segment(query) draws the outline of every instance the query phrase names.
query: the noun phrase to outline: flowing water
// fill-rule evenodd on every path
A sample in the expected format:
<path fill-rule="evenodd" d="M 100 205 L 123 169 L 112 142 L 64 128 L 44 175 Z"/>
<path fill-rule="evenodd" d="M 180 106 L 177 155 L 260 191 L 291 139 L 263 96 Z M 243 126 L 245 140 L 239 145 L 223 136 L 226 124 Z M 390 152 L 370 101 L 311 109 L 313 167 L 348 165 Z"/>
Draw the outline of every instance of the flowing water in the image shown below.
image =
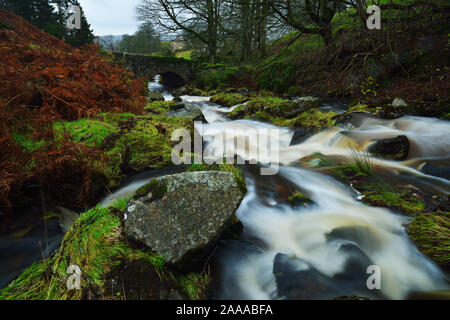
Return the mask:
<path fill-rule="evenodd" d="M 237 213 L 244 227 L 243 241 L 226 243 L 219 254 L 219 272 L 221 283 L 217 298 L 232 299 L 330 299 L 346 295 L 359 295 L 372 298 L 403 299 L 411 292 L 449 289 L 447 277 L 434 263 L 420 253 L 408 237 L 405 228 L 410 219 L 385 209 L 369 207 L 358 201 L 360 195 L 350 188 L 323 174 L 292 165 L 300 159 L 315 153 L 351 161 L 356 149 L 367 157 L 366 149 L 376 140 L 406 135 L 411 143 L 411 153 L 404 163 L 371 158 L 374 166 L 389 170 L 392 174 L 417 179 L 427 187 L 446 194 L 450 192 L 450 182 L 446 179 L 429 176 L 419 171 L 425 162 L 450 165 L 450 123 L 441 120 L 410 117 L 388 121 L 361 116 L 355 123 L 344 128 L 334 128 L 318 134 L 298 145 L 289 145 L 294 133 L 287 129 L 278 128 L 279 156 L 269 152 L 249 152 L 253 145 L 254 149 L 262 148 L 257 140 L 275 126 L 248 120 L 228 121 L 225 115 L 231 110 L 191 97 L 183 97 L 186 102 L 198 104 L 202 109 L 209 124 L 203 125 L 200 131 L 206 139 L 213 135 L 220 136 L 219 143 L 213 139 L 205 150 L 218 160 L 224 156 L 231 156 L 223 146 L 222 138 L 226 135 L 225 142 L 232 143 L 237 139 L 247 135 L 250 129 L 261 129 L 257 137 L 252 136 L 243 149 L 233 149 L 242 160 L 255 160 L 259 163 L 277 162 L 281 166 L 276 176 L 261 176 L 257 170 L 245 169 L 248 193 Z M 295 209 L 286 204 L 285 199 L 279 199 L 279 189 L 284 187 L 303 192 L 312 199 L 316 205 Z M 381 272 L 381 290 L 368 290 L 367 281 L 370 275 L 366 272 L 371 266 L 376 266 Z"/>
<path fill-rule="evenodd" d="M 158 75 L 154 78 L 153 82 L 149 82 L 148 87 L 149 91 L 153 91 L 160 92 L 164 97 L 166 101 L 172 101 L 174 97 L 173 96 L 167 88 L 162 84 L 161 83 L 161 77 L 162 76 Z"/>

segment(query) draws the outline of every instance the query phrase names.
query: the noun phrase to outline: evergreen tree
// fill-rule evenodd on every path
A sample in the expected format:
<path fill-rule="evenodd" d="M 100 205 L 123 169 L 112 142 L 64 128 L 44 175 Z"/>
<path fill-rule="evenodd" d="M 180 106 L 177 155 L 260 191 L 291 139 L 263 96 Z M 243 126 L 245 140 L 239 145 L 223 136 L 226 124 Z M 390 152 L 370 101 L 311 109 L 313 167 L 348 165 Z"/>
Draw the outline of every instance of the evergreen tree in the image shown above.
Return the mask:
<path fill-rule="evenodd" d="M 80 47 L 84 45 L 93 43 L 94 39 L 95 38 L 81 6 L 78 0 L 53 0 L 53 2 L 58 8 L 58 14 L 59 18 L 60 28 L 64 30 L 65 41 L 75 47 Z M 81 9 L 81 29 L 69 30 L 66 27 L 66 22 L 69 16 L 68 9 L 73 5 L 79 6 Z"/>
<path fill-rule="evenodd" d="M 58 25 L 58 18 L 55 12 L 53 7 L 48 0 L 0 0 L 0 8 L 8 10 L 22 17 L 37 27 L 49 33 L 58 37 L 60 37 L 63 35 L 59 32 Z"/>
<path fill-rule="evenodd" d="M 0 0 L 0 8 L 8 10 L 20 16 L 42 30 L 59 38 L 65 38 L 65 41 L 75 47 L 80 47 L 86 44 L 93 43 L 94 37 L 83 11 L 81 18 L 81 30 L 68 30 L 66 26 L 66 22 L 69 16 L 68 10 L 71 5 L 76 5 L 82 8 L 77 0 Z"/>

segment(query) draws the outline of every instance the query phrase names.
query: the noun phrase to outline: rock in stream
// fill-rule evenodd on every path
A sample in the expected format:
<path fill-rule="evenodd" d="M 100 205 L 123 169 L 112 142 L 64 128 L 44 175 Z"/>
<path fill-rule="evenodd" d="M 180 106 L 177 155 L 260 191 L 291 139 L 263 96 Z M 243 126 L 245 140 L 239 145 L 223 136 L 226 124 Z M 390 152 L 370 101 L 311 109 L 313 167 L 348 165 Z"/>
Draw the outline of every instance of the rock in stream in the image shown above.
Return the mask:
<path fill-rule="evenodd" d="M 129 203 L 125 213 L 125 230 L 127 236 L 146 245 L 157 254 L 163 256 L 167 262 L 182 270 L 190 270 L 202 264 L 224 231 L 232 225 L 235 220 L 235 214 L 244 196 L 244 192 L 239 187 L 233 174 L 224 172 L 208 171 L 177 174 L 160 178 L 151 182 L 137 191 L 135 197 Z"/>

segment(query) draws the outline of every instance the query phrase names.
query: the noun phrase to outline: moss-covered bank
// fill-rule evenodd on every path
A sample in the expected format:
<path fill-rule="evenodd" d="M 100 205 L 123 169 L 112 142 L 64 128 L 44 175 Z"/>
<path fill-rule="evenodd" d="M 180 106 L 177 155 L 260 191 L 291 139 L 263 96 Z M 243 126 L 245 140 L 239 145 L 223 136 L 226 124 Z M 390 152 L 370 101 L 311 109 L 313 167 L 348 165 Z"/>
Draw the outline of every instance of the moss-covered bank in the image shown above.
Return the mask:
<path fill-rule="evenodd" d="M 37 262 L 23 272 L 17 279 L 6 288 L 0 291 L 0 299 L 21 300 L 39 300 L 120 299 L 134 300 L 147 299 L 167 299 L 171 298 L 198 299 L 206 298 L 210 277 L 206 274 L 180 274 L 169 269 L 165 264 L 164 259 L 129 241 L 122 236 L 122 218 L 127 200 L 115 204 L 109 208 L 95 208 L 81 215 L 65 237 L 61 246 L 57 253 L 49 259 L 41 262 Z M 69 266 L 75 266 L 81 270 L 80 289 L 69 290 L 67 284 L 69 277 L 68 270 Z"/>
<path fill-rule="evenodd" d="M 183 128 L 193 132 L 193 122 L 187 119 L 164 116 L 174 103 L 154 102 L 145 108 L 151 113 L 145 116 L 140 116 L 132 114 L 124 114 L 102 113 L 91 119 L 85 119 L 73 122 L 61 122 L 55 124 L 55 129 L 60 132 L 66 132 L 74 141 L 83 143 L 102 149 L 107 156 L 106 163 L 97 163 L 98 169 L 103 174 L 103 185 L 97 187 L 104 189 L 117 187 L 120 183 L 122 178 L 130 173 L 153 169 L 161 169 L 172 165 L 171 154 L 174 144 L 171 140 L 171 132 Z"/>

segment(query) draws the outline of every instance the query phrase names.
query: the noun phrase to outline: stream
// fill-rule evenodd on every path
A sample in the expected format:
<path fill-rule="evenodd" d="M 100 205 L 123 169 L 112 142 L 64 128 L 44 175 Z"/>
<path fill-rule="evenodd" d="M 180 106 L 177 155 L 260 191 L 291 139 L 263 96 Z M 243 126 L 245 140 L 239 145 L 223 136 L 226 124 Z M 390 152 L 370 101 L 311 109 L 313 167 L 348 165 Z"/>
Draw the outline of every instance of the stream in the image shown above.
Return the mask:
<path fill-rule="evenodd" d="M 447 276 L 430 260 L 419 252 L 404 230 L 410 219 L 388 210 L 366 206 L 360 200 L 362 196 L 349 186 L 343 185 L 329 176 L 300 167 L 294 164 L 300 159 L 315 153 L 352 161 L 355 151 L 369 157 L 374 166 L 389 171 L 395 180 L 414 181 L 422 187 L 446 194 L 450 193 L 450 182 L 445 179 L 424 174 L 419 170 L 424 163 L 450 164 L 450 123 L 434 119 L 410 117 L 390 121 L 361 116 L 356 123 L 345 128 L 333 128 L 318 134 L 297 145 L 289 145 L 294 133 L 287 129 L 279 128 L 279 154 L 274 159 L 258 158 L 260 153 L 254 153 L 256 159 L 249 156 L 249 149 L 260 147 L 255 139 L 250 139 L 247 149 L 237 149 L 238 156 L 248 161 L 255 160 L 259 163 L 279 162 L 280 168 L 276 176 L 261 176 L 258 170 L 248 167 L 244 170 L 248 188 L 248 193 L 237 214 L 245 229 L 241 241 L 225 244 L 218 255 L 221 280 L 217 299 L 328 299 L 354 295 L 376 299 L 404 299 L 412 292 L 445 290 L 449 288 Z M 224 115 L 231 110 L 212 105 L 199 98 L 197 102 L 204 112 L 209 124 L 203 126 L 204 137 L 209 132 L 220 135 L 227 131 L 226 141 L 232 141 L 245 135 L 249 128 L 268 129 L 271 125 L 249 120 L 229 121 Z M 370 157 L 365 151 L 374 140 L 394 137 L 405 134 L 411 142 L 410 157 L 404 162 L 389 161 Z M 279 197 L 279 190 L 288 186 L 293 190 L 302 192 L 312 199 L 316 205 L 294 209 Z M 371 266 L 375 266 L 381 271 L 381 290 L 369 290 L 367 284 L 369 276 L 367 272 Z M 222 154 L 213 148 L 222 146 L 212 142 L 211 153 Z M 184 97 L 191 103 L 197 100 L 192 97 Z M 224 151 L 225 157 L 234 156 Z"/>
<path fill-rule="evenodd" d="M 371 207 L 363 204 L 357 191 L 324 174 L 299 166 L 298 160 L 317 152 L 331 158 L 351 160 L 355 151 L 369 157 L 365 152 L 374 140 L 406 135 L 412 144 L 409 158 L 401 163 L 370 157 L 373 166 L 390 172 L 393 179 L 416 182 L 424 188 L 446 194 L 450 194 L 450 181 L 425 174 L 421 170 L 425 163 L 450 165 L 450 123 L 436 119 L 409 117 L 393 120 L 381 120 L 362 116 L 344 128 L 333 128 L 317 134 L 297 145 L 290 145 L 295 132 L 289 129 L 249 120 L 230 121 L 225 115 L 237 107 L 227 108 L 209 102 L 209 98 L 185 96 L 181 98 L 189 108 L 196 107 L 201 109 L 208 123 L 198 130 L 205 137 L 211 134 L 233 133 L 226 136 L 231 142 L 245 134 L 248 129 L 278 129 L 279 156 L 272 158 L 270 153 L 265 152 L 263 157 L 247 152 L 251 147 L 258 148 L 257 140 L 249 139 L 247 148 L 237 150 L 238 156 L 243 159 L 260 163 L 275 163 L 280 166 L 276 175 L 264 176 L 260 174 L 260 165 L 246 165 L 243 170 L 248 187 L 248 192 L 236 214 L 245 228 L 239 241 L 225 241 L 217 252 L 218 284 L 214 299 L 247 299 L 251 300 L 282 299 L 330 299 L 347 295 L 356 295 L 373 299 L 404 299 L 412 292 L 448 290 L 450 288 L 447 275 L 429 259 L 419 252 L 406 233 L 409 218 L 386 209 Z M 101 206 L 106 206 L 119 199 L 125 198 L 156 177 L 183 171 L 179 166 L 158 172 L 148 172 L 132 178 L 121 188 L 101 201 Z M 286 188 L 304 193 L 314 201 L 313 205 L 295 208 L 287 204 L 280 192 Z M 368 269 L 374 265 L 381 271 L 381 290 L 371 290 L 367 287 Z M 149 89 L 162 92 L 167 101 L 174 98 L 155 78 L 155 82 L 149 84 Z M 212 157 L 216 154 L 224 155 L 224 150 L 216 150 L 222 146 L 210 143 L 208 148 Z M 54 251 L 64 234 L 57 231 L 49 249 Z M 326 110 L 344 110 L 341 103 L 321 106 Z M 12 256 L 25 255 L 26 242 Z M 7 277 L 2 276 L 3 280 L 12 278 L 10 269 Z M 42 240 L 33 237 L 33 245 Z M 14 261 L 13 256 L 8 263 L 10 266 Z"/>

